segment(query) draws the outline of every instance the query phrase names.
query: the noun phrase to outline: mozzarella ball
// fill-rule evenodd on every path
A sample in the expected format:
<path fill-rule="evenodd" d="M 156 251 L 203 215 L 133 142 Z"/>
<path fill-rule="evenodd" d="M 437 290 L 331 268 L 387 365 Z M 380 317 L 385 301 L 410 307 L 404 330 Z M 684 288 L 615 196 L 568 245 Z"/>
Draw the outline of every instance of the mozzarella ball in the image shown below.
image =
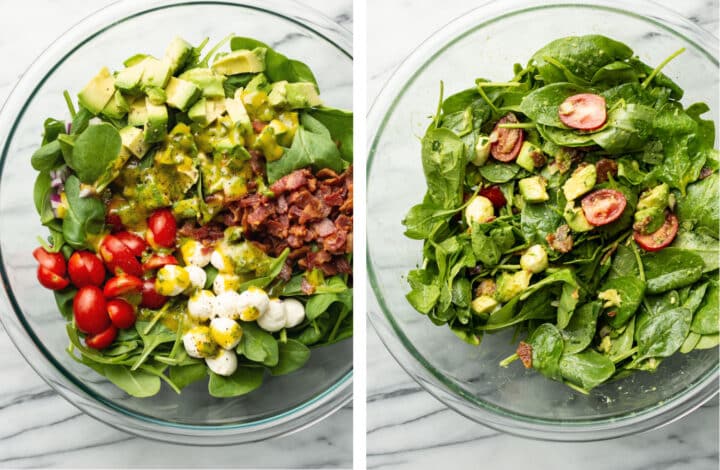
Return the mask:
<path fill-rule="evenodd" d="M 233 350 L 219 349 L 216 355 L 210 357 L 206 357 L 205 361 L 209 369 L 216 374 L 224 376 L 230 376 L 237 370 L 237 355 Z"/>
<path fill-rule="evenodd" d="M 238 288 L 240 284 L 240 280 L 238 276 L 231 274 L 217 274 L 213 282 L 213 291 L 218 295 L 224 292 L 229 291 L 234 291 Z"/>
<path fill-rule="evenodd" d="M 190 317 L 197 321 L 208 321 L 213 315 L 215 307 L 215 296 L 210 290 L 200 290 L 189 297 L 188 304 L 188 313 Z"/>
<path fill-rule="evenodd" d="M 268 307 L 265 313 L 258 318 L 257 321 L 258 326 L 264 330 L 270 332 L 276 332 L 285 327 L 286 318 L 284 302 L 277 298 L 269 299 Z"/>
<path fill-rule="evenodd" d="M 244 321 L 253 321 L 263 315 L 267 311 L 269 304 L 269 297 L 265 291 L 256 287 L 251 287 L 240 294 L 240 319 Z"/>
<path fill-rule="evenodd" d="M 158 270 L 155 285 L 156 291 L 160 294 L 166 296 L 175 296 L 180 294 L 188 288 L 190 284 L 190 279 L 189 274 L 185 268 L 175 265 L 166 265 Z"/>
<path fill-rule="evenodd" d="M 487 198 L 483 196 L 477 195 L 471 201 L 465 209 L 465 219 L 468 225 L 471 226 L 473 222 L 480 224 L 486 223 L 490 221 L 494 218 L 494 207 L 491 201 Z"/>
<path fill-rule="evenodd" d="M 195 358 L 203 358 L 211 356 L 217 351 L 217 345 L 213 340 L 210 333 L 210 329 L 206 326 L 196 326 L 188 331 L 183 337 L 183 345 L 188 355 Z"/>
<path fill-rule="evenodd" d="M 291 328 L 298 325 L 304 321 L 305 317 L 305 309 L 302 303 L 295 299 L 285 299 L 283 302 L 284 304 L 286 320 L 285 321 L 285 328 Z"/>
<path fill-rule="evenodd" d="M 234 291 L 226 291 L 217 295 L 215 299 L 215 305 L 213 311 L 213 316 L 227 318 L 236 320 L 241 318 L 241 305 L 242 300 L 240 294 Z"/>
<path fill-rule="evenodd" d="M 210 262 L 220 273 L 229 273 L 233 272 L 234 268 L 231 260 L 224 252 L 223 245 L 216 247 L 213 251 L 211 255 Z"/>
<path fill-rule="evenodd" d="M 522 268 L 533 273 L 538 273 L 544 271 L 548 266 L 548 258 L 545 250 L 541 245 L 537 244 L 528 248 L 524 254 L 520 257 L 520 264 Z"/>
<path fill-rule="evenodd" d="M 187 240 L 181 245 L 180 250 L 183 259 L 186 265 L 191 266 L 189 265 L 197 266 L 201 268 L 207 266 L 210 262 L 212 253 L 210 250 L 206 250 L 203 244 L 194 240 Z"/>
<path fill-rule="evenodd" d="M 193 291 L 203 289 L 206 283 L 207 275 L 204 269 L 200 267 L 194 265 L 190 265 L 185 267 L 185 268 L 188 273 L 190 281 L 189 291 Z"/>
<path fill-rule="evenodd" d="M 232 349 L 239 343 L 242 337 L 243 331 L 240 325 L 234 320 L 223 317 L 212 318 L 210 325 L 210 333 L 214 341 L 223 349 Z"/>

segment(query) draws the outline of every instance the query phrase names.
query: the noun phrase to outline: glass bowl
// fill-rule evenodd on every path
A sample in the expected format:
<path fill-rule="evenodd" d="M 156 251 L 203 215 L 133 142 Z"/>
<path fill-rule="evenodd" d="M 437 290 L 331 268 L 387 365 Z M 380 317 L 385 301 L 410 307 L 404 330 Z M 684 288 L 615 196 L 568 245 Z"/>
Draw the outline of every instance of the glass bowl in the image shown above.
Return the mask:
<path fill-rule="evenodd" d="M 325 102 L 340 108 L 352 109 L 352 61 L 350 32 L 313 10 L 294 2 L 269 0 L 240 2 L 135 0 L 115 3 L 85 19 L 52 44 L 26 72 L 0 112 L 0 252 L 0 319 L 18 350 L 51 387 L 84 412 L 112 426 L 142 436 L 178 443 L 217 445 L 255 441 L 296 431 L 319 421 L 351 400 L 352 388 L 352 341 L 314 350 L 310 360 L 301 370 L 287 376 L 268 378 L 260 389 L 243 397 L 222 400 L 207 395 L 207 382 L 194 384 L 178 395 L 166 387 L 155 397 L 142 399 L 130 397 L 87 367 L 74 362 L 65 350 L 68 344 L 63 320 L 57 309 L 51 292 L 41 288 L 36 279 L 36 264 L 31 254 L 39 235 L 46 235 L 33 206 L 32 190 L 35 173 L 30 164 L 30 156 L 39 144 L 45 117 L 65 118 L 68 113 L 62 94 L 67 88 L 74 96 L 103 65 L 117 69 L 125 58 L 141 51 L 161 56 L 173 36 L 178 35 L 196 45 L 207 35 L 213 44 L 230 33 L 257 38 L 291 57 L 306 62 L 315 73 Z"/>
<path fill-rule="evenodd" d="M 422 242 L 404 238 L 401 221 L 409 208 L 422 200 L 426 187 L 420 160 L 420 140 L 436 108 L 440 81 L 444 81 L 445 97 L 471 86 L 477 76 L 500 82 L 511 77 L 514 62 L 526 63 L 534 51 L 553 39 L 569 35 L 602 34 L 627 43 L 643 61 L 655 65 L 682 46 L 688 50 L 663 69 L 686 90 L 684 104 L 703 101 L 712 105 L 711 118 L 718 124 L 718 39 L 672 12 L 649 2 L 625 2 L 605 0 L 584 4 L 568 1 L 514 0 L 488 3 L 451 22 L 428 39 L 405 60 L 382 90 L 371 109 L 369 127 L 367 252 L 369 279 L 372 291 L 369 301 L 370 318 L 382 341 L 407 372 L 431 394 L 466 417 L 498 430 L 533 438 L 564 441 L 582 441 L 612 438 L 657 427 L 685 415 L 712 397 L 718 390 L 718 350 L 705 350 L 666 359 L 655 374 L 642 372 L 593 390 L 587 397 L 518 364 L 501 369 L 497 362 L 515 352 L 511 332 L 485 336 L 479 348 L 458 340 L 447 326 L 437 327 L 411 307 L 404 297 L 409 289 L 404 275 L 422 262 Z"/>

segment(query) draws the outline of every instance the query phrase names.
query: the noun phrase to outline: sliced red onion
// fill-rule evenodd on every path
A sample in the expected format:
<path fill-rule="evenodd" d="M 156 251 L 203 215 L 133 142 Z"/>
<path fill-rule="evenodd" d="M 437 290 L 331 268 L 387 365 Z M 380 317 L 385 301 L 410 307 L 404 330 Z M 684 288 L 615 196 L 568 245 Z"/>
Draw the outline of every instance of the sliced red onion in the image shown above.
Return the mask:
<path fill-rule="evenodd" d="M 51 180 L 51 187 L 54 188 L 58 188 L 63 186 L 63 182 L 62 179 L 56 177 Z"/>
<path fill-rule="evenodd" d="M 71 133 L 72 127 L 72 122 L 68 122 L 66 126 L 66 133 L 69 134 Z"/>

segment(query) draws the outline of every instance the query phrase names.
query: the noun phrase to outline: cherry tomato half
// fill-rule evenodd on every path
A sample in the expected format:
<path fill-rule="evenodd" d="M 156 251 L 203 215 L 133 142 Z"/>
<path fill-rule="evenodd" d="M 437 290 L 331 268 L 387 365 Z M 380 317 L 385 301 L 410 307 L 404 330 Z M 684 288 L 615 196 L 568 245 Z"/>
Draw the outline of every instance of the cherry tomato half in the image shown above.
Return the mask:
<path fill-rule="evenodd" d="M 110 227 L 112 232 L 117 232 L 123 230 L 124 226 L 120 214 L 120 209 L 127 204 L 127 201 L 123 198 L 115 196 L 106 204 L 106 216 L 105 218 L 106 224 Z"/>
<path fill-rule="evenodd" d="M 104 349 L 110 346 L 117 336 L 118 331 L 115 326 L 111 324 L 104 330 L 94 335 L 86 337 L 85 342 L 88 347 L 99 350 Z"/>
<path fill-rule="evenodd" d="M 175 219 L 172 213 L 169 209 L 158 209 L 152 213 L 148 220 L 148 230 L 146 233 L 146 238 L 148 242 L 153 248 L 162 247 L 169 248 L 174 246 L 176 237 L 177 227 Z"/>
<path fill-rule="evenodd" d="M 506 204 L 506 200 L 502 192 L 499 187 L 495 186 L 489 186 L 491 187 L 484 188 L 479 191 L 479 195 L 483 196 L 490 200 L 495 208 L 503 208 Z"/>
<path fill-rule="evenodd" d="M 155 288 L 155 278 L 143 280 L 142 289 L 142 300 L 140 304 L 142 307 L 154 309 L 161 308 L 167 301 L 168 298 L 158 293 Z"/>
<path fill-rule="evenodd" d="M 122 299 L 113 299 L 107 302 L 107 312 L 113 325 L 118 328 L 131 328 L 135 323 L 136 319 L 136 315 L 134 307 L 126 301 Z"/>
<path fill-rule="evenodd" d="M 143 238 L 133 233 L 126 231 L 122 231 L 114 234 L 114 236 L 117 238 L 127 246 L 133 254 L 134 256 L 138 257 L 142 256 L 147 246 Z"/>
<path fill-rule="evenodd" d="M 607 118 L 606 103 L 604 97 L 595 94 L 585 93 L 569 96 L 558 108 L 558 114 L 562 123 L 571 128 L 586 131 L 596 130 L 602 127 L 605 123 Z"/>
<path fill-rule="evenodd" d="M 79 288 L 88 285 L 101 286 L 105 278 L 105 268 L 101 260 L 93 253 L 89 251 L 76 251 L 70 258 L 68 264 L 68 272 L 71 280 L 74 285 Z"/>
<path fill-rule="evenodd" d="M 159 254 L 155 253 L 150 256 L 143 264 L 142 266 L 145 271 L 148 271 L 158 269 L 166 265 L 175 265 L 179 264 L 177 259 L 173 256 L 168 254 Z"/>
<path fill-rule="evenodd" d="M 494 138 L 490 148 L 491 155 L 497 160 L 503 162 L 510 162 L 516 159 L 522 146 L 524 138 L 524 134 L 522 129 L 513 129 L 498 127 L 502 124 L 510 124 L 519 122 L 514 113 L 509 113 L 498 121 L 491 134 L 491 141 Z"/>
<path fill-rule="evenodd" d="M 133 294 L 140 293 L 142 288 L 143 282 L 140 278 L 132 275 L 122 274 L 108 280 L 103 289 L 103 293 L 106 298 L 113 298 Z"/>
<path fill-rule="evenodd" d="M 589 223 L 594 226 L 600 226 L 608 224 L 618 219 L 622 213 L 626 206 L 627 201 L 623 193 L 617 190 L 609 189 L 601 189 L 592 192 L 585 196 L 580 203 L 584 214 Z"/>
<path fill-rule="evenodd" d="M 135 257 L 129 248 L 121 241 L 113 235 L 107 235 L 100 244 L 99 252 L 103 260 L 110 271 L 117 275 L 123 273 L 138 276 L 142 276 L 142 267 L 140 263 Z"/>
<path fill-rule="evenodd" d="M 661 250 L 671 244 L 677 234 L 679 225 L 677 216 L 675 214 L 668 212 L 664 223 L 659 229 L 652 233 L 644 235 L 637 231 L 634 230 L 633 237 L 637 244 L 644 250 L 653 252 Z"/>
<path fill-rule="evenodd" d="M 79 330 L 85 333 L 93 335 L 97 334 L 105 330 L 111 324 L 110 319 L 107 313 L 106 301 L 102 291 L 97 286 L 89 285 L 79 289 L 73 301 L 73 311 L 76 324 Z"/>
<path fill-rule="evenodd" d="M 66 273 L 66 263 L 65 259 L 61 253 L 51 253 L 47 251 L 42 247 L 38 247 L 33 251 L 33 255 L 40 265 L 50 271 L 61 277 L 63 277 Z"/>
<path fill-rule="evenodd" d="M 69 285 L 70 281 L 66 278 L 61 276 L 41 265 L 38 267 L 37 276 L 39 283 L 48 289 L 55 290 L 59 290 L 63 289 Z"/>

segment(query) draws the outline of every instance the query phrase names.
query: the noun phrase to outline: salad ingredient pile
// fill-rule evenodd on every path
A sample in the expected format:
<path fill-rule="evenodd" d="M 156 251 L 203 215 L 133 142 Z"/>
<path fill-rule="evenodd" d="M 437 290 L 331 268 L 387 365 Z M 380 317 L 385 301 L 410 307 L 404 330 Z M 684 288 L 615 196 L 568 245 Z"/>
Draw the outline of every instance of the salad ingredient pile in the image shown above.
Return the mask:
<path fill-rule="evenodd" d="M 176 391 L 209 375 L 208 390 L 216 398 L 246 394 L 261 385 L 267 368 L 272 375 L 287 374 L 305 365 L 311 349 L 352 337 L 352 113 L 323 105 L 314 75 L 306 64 L 290 59 L 255 39 L 230 36 L 200 58 L 207 39 L 196 48 L 181 38 L 173 39 L 162 58 L 140 53 L 124 61 L 124 68 L 112 73 L 103 67 L 78 94 L 78 110 L 66 91 L 65 95 L 72 122 L 51 118 L 45 120 L 42 146 L 32 155 L 31 164 L 39 172 L 33 192 L 41 222 L 51 231 L 48 241 L 34 251 L 40 284 L 54 291 L 58 307 L 67 320 L 70 356 L 101 374 L 131 395 L 141 397 L 156 395 L 163 381 Z M 231 52 L 218 52 L 229 40 Z"/>
<path fill-rule="evenodd" d="M 508 83 L 477 79 L 474 87 L 442 99 L 442 84 L 439 108 L 422 141 L 422 163 L 428 187 L 423 202 L 411 208 L 404 220 L 406 237 L 423 241 L 423 264 L 408 273 L 410 305 L 437 325 L 448 325 L 458 337 L 479 346 L 484 334 L 510 329 L 528 336 L 501 365 L 520 359 L 524 365 L 585 394 L 598 385 L 641 371 L 653 371 L 670 355 L 718 346 L 719 165 L 714 123 L 700 117 L 710 109 L 705 103 L 682 106 L 683 90 L 660 70 L 682 51 L 677 51 L 655 69 L 641 61 L 628 46 L 600 35 L 558 38 L 537 51 L 526 66 L 515 64 L 513 77 Z"/>

